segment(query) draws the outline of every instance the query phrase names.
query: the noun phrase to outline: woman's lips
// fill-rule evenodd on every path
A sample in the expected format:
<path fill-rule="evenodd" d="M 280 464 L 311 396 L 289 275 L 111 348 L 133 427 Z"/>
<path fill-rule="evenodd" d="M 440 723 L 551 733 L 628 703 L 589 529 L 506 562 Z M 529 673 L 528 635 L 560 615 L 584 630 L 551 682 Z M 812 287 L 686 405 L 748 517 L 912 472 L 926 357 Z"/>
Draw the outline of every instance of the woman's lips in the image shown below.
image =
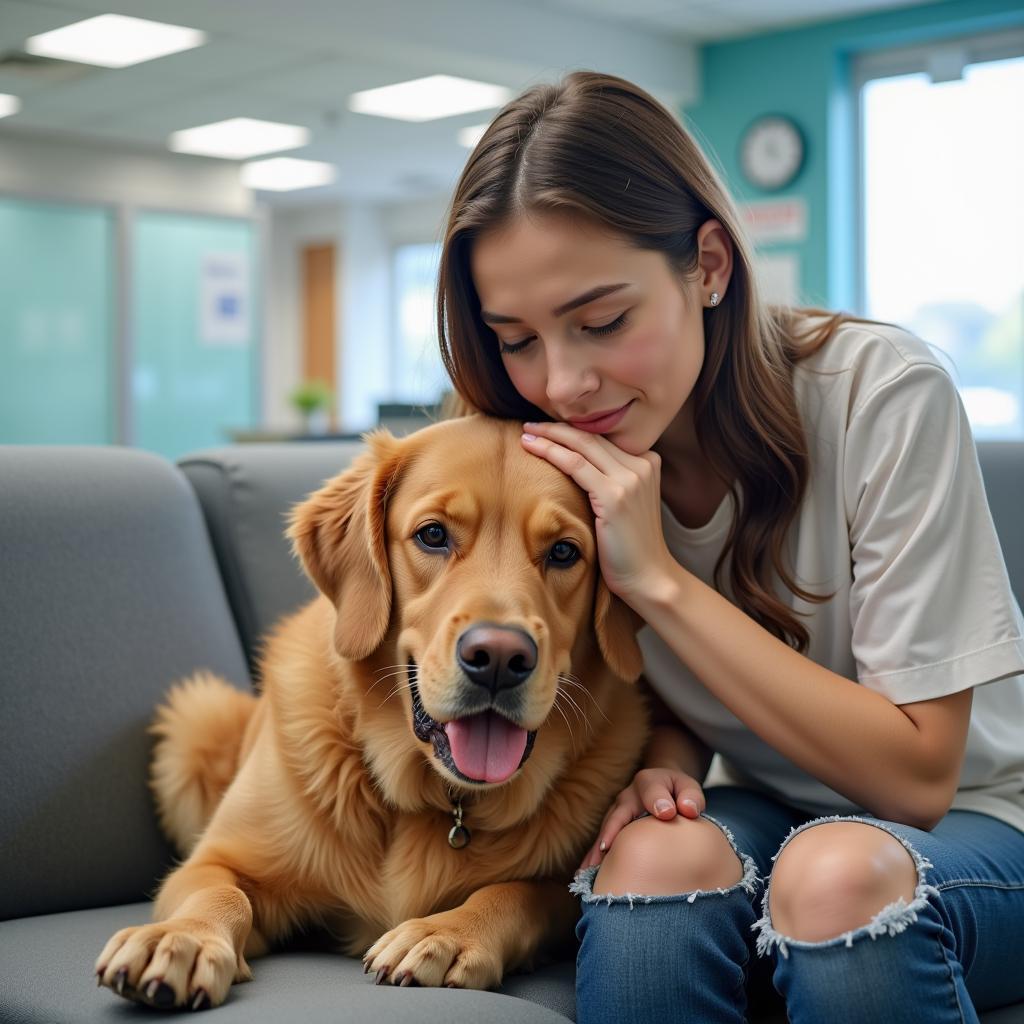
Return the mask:
<path fill-rule="evenodd" d="M 621 407 L 598 417 L 581 420 L 569 419 L 568 422 L 575 427 L 584 431 L 599 434 L 607 433 L 618 425 L 632 404 L 632 400 Z"/>

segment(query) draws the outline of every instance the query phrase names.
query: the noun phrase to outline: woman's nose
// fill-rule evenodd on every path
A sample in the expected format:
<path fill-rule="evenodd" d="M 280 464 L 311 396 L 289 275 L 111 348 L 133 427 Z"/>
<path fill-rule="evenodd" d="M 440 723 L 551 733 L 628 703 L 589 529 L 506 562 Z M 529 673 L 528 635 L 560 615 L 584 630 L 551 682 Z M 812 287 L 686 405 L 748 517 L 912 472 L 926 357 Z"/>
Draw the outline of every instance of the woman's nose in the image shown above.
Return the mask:
<path fill-rule="evenodd" d="M 596 390 L 598 383 L 598 375 L 594 367 L 581 354 L 572 354 L 563 352 L 549 352 L 548 357 L 546 392 L 549 402 L 556 407 L 568 404 Z"/>

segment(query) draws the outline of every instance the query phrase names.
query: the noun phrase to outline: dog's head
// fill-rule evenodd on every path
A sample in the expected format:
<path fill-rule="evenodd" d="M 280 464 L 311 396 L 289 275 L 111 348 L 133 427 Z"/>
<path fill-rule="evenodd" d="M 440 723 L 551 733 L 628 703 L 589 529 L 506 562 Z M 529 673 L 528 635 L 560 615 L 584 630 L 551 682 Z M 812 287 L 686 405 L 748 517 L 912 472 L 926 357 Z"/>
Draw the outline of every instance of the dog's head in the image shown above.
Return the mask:
<path fill-rule="evenodd" d="M 336 607 L 335 649 L 342 657 L 357 661 L 388 654 L 381 672 L 393 672 L 401 685 L 386 679 L 385 691 L 403 692 L 406 722 L 439 774 L 449 782 L 480 788 L 510 780 L 530 755 L 536 734 L 555 712 L 559 696 L 591 682 L 573 675 L 591 665 L 633 682 L 642 669 L 634 614 L 609 592 L 599 575 L 592 516 L 586 496 L 566 475 L 521 448 L 519 424 L 474 416 L 435 424 L 401 440 L 381 431 L 369 436 L 368 449 L 354 464 L 295 509 L 289 534 L 309 576 Z"/>

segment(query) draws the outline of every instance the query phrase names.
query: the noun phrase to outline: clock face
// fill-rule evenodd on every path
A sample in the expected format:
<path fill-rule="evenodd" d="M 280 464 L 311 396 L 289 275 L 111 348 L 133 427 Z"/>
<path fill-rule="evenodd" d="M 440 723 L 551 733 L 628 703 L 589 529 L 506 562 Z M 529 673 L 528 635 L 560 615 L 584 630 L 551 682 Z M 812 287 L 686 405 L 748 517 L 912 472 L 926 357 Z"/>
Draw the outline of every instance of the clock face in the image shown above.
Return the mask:
<path fill-rule="evenodd" d="M 799 128 L 791 119 L 778 115 L 769 115 L 758 119 L 749 127 L 741 138 L 740 149 L 740 162 L 742 171 L 750 182 L 765 190 L 779 190 L 794 180 L 802 167 L 804 156 L 804 140 Z"/>

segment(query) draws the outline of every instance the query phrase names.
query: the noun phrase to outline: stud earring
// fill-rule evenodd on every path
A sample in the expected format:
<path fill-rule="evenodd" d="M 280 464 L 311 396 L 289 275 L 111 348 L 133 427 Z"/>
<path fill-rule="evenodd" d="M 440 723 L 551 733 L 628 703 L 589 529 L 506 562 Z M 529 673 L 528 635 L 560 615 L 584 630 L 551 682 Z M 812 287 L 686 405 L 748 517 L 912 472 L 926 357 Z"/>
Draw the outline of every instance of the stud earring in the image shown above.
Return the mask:
<path fill-rule="evenodd" d="M 715 291 L 713 291 L 710 296 L 710 303 L 712 307 L 717 306 L 721 300 L 719 293 Z"/>

